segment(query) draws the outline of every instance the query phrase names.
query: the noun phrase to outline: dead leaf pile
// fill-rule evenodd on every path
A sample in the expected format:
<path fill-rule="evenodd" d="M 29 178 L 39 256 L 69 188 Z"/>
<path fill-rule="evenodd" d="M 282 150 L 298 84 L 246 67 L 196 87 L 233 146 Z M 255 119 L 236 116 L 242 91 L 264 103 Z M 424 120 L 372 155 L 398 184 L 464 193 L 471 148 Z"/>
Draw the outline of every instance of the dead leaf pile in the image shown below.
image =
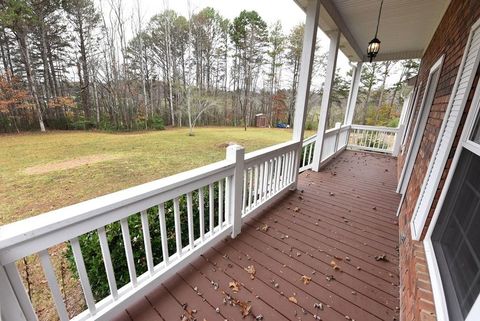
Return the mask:
<path fill-rule="evenodd" d="M 250 279 L 254 280 L 255 276 L 256 271 L 254 266 L 252 265 L 249 266 L 244 268 L 245 271 L 250 274 Z"/>

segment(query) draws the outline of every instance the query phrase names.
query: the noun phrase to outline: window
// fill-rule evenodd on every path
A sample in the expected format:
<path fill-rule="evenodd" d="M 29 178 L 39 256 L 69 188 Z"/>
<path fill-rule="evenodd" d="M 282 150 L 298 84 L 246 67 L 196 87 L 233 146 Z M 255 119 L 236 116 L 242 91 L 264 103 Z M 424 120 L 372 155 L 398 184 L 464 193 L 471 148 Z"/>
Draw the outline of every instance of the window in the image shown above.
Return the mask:
<path fill-rule="evenodd" d="M 449 103 L 438 136 L 429 164 L 414 211 L 411 223 L 412 235 L 413 239 L 419 240 L 422 234 L 427 217 L 432 205 L 434 197 L 437 191 L 439 182 L 446 163 L 467 101 L 479 63 L 480 57 L 480 27 L 473 27 L 469 37 L 459 69 L 455 84 L 451 93 Z"/>
<path fill-rule="evenodd" d="M 420 145 L 427 122 L 431 107 L 433 103 L 439 78 L 440 78 L 441 68 L 443 61 L 443 55 L 433 66 L 430 70 L 430 72 L 425 91 L 420 111 L 418 115 L 411 141 L 402 171 L 397 189 L 397 192 L 404 194 L 413 170 L 413 166 L 419 150 Z"/>
<path fill-rule="evenodd" d="M 451 183 L 436 225 L 431 237 L 445 291 L 446 298 L 449 311 L 450 320 L 465 320 L 480 292 L 480 156 L 466 150 L 461 155 L 456 171 Z"/>
<path fill-rule="evenodd" d="M 424 242 L 437 312 L 438 320 L 461 321 L 480 321 L 480 138 L 480 84 L 478 84 L 475 93 L 465 125 L 448 175 Z"/>
<path fill-rule="evenodd" d="M 402 141 L 402 154 L 403 154 L 405 150 L 405 146 L 404 145 L 409 132 L 412 125 L 413 119 L 413 115 L 415 107 L 417 104 L 419 93 L 419 89 L 420 89 L 422 85 L 421 81 L 420 84 L 414 88 L 410 98 L 408 111 L 407 114 L 407 118 L 406 122 L 407 126 L 403 134 Z"/>

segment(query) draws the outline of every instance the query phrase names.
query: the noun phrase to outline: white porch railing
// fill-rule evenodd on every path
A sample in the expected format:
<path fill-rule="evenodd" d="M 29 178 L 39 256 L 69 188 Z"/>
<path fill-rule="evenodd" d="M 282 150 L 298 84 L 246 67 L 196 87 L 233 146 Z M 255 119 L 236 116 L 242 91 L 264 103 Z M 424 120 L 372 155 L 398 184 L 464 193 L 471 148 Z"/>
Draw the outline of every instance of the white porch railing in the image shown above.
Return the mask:
<path fill-rule="evenodd" d="M 350 127 L 349 125 L 340 126 L 340 123 L 337 123 L 335 128 L 330 129 L 325 132 L 323 146 L 321 156 L 321 163 L 327 162 L 336 155 L 347 146 L 348 138 Z"/>
<path fill-rule="evenodd" d="M 289 190 L 294 182 L 295 159 L 301 143 L 291 141 L 244 155 L 243 147 L 229 146 L 227 150 L 227 159 L 210 165 L 138 186 L 0 227 L 0 267 L 1 309 L 3 317 L 8 321 L 27 320 L 37 320 L 37 315 L 26 291 L 17 267 L 17 262 L 30 255 L 38 255 L 60 321 L 70 319 L 62 296 L 49 249 L 59 244 L 70 243 L 87 308 L 72 320 L 108 320 L 122 309 L 139 299 L 201 254 L 215 242 L 228 235 L 236 236 L 241 230 L 242 218 L 254 214 Z M 109 296 L 95 303 L 80 243 L 81 237 L 87 233 L 98 238 L 109 287 Z M 107 236 L 110 224 L 120 224 L 130 281 L 118 289 L 112 262 L 117 261 L 110 250 Z M 138 228 L 142 232 L 145 257 L 139 258 L 148 264 L 147 272 L 139 275 L 137 267 L 138 255 L 134 256 L 130 228 L 128 218 L 139 214 L 141 224 Z M 153 222 L 151 217 L 152 211 L 158 218 L 155 228 L 160 229 L 162 262 L 154 262 L 150 232 Z M 173 227 L 166 223 L 173 222 Z"/>
<path fill-rule="evenodd" d="M 371 151 L 392 154 L 395 156 L 398 154 L 399 140 L 396 138 L 402 135 L 398 133 L 402 130 L 397 128 L 361 125 L 351 125 L 351 128 L 348 141 L 348 149 Z"/>
<path fill-rule="evenodd" d="M 337 123 L 336 127 L 328 130 L 325 132 L 324 139 L 321 156 L 321 164 L 329 161 L 333 157 L 346 148 L 347 145 L 350 127 L 349 125 L 340 126 L 340 123 Z M 308 169 L 312 169 L 313 159 L 313 155 L 314 153 L 317 135 L 314 135 L 306 139 L 305 139 L 302 145 L 301 162 L 299 171 L 302 172 Z"/>
<path fill-rule="evenodd" d="M 304 140 L 302 145 L 301 160 L 300 167 L 299 171 L 302 172 L 312 167 L 313 159 L 313 154 L 315 146 L 316 140 L 317 135 L 316 134 L 312 136 L 311 136 Z"/>
<path fill-rule="evenodd" d="M 37 254 L 60 321 L 70 320 L 60 289 L 49 249 L 60 244 L 70 244 L 87 308 L 71 320 L 108 320 L 122 309 L 152 290 L 207 249 L 215 242 L 230 234 L 234 237 L 241 232 L 242 219 L 258 212 L 290 189 L 295 183 L 295 170 L 303 171 L 312 167 L 316 138 L 315 134 L 302 143 L 291 141 L 246 154 L 241 146 L 228 146 L 226 160 L 74 205 L 0 227 L 0 286 L 1 292 L 0 311 L 5 319 L 11 321 L 24 320 L 33 321 L 37 320 L 36 312 L 25 289 L 17 265 L 18 260 Z M 321 158 L 323 164 L 347 147 L 351 148 L 392 153 L 395 149 L 395 136 L 399 130 L 390 128 L 352 125 L 337 126 L 325 132 Z M 94 298 L 81 246 L 81 239 L 84 234 L 93 235 L 98 239 L 110 293 L 96 303 Z M 129 277 L 128 283 L 120 287 L 115 277 L 113 262 L 117 259 L 111 251 L 108 239 L 109 227 L 117 223 L 121 231 Z M 141 223 L 136 227 L 142 235 L 144 257 L 140 258 L 133 251 L 129 219 L 136 215 Z M 160 248 L 152 248 L 151 227 L 160 231 L 158 235 Z M 137 267 L 138 259 L 147 263 L 146 272 L 139 274 Z M 161 250 L 161 262 L 155 262 L 153 252 Z M 156 222 L 151 221 L 153 212 Z"/>

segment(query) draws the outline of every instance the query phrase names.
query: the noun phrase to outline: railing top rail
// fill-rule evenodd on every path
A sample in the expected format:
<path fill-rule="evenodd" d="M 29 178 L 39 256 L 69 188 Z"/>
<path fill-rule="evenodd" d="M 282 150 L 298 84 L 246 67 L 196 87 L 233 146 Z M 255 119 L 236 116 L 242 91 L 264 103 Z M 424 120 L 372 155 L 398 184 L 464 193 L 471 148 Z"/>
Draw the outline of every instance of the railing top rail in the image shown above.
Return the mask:
<path fill-rule="evenodd" d="M 304 146 L 312 142 L 314 142 L 317 136 L 317 134 L 315 134 L 305 139 L 304 140 L 302 145 Z"/>
<path fill-rule="evenodd" d="M 351 127 L 353 129 L 359 129 L 377 131 L 394 132 L 394 133 L 398 132 L 398 128 L 395 128 L 383 126 L 376 126 L 364 125 L 360 125 L 352 124 Z"/>
<path fill-rule="evenodd" d="M 325 133 L 326 135 L 330 135 L 338 132 L 347 130 L 352 126 L 350 125 L 341 125 L 343 126 L 331 128 L 325 131 Z"/>
<path fill-rule="evenodd" d="M 111 223 L 129 215 L 136 213 L 193 190 L 224 177 L 233 175 L 235 165 L 232 161 L 225 160 L 171 176 L 109 194 L 42 214 L 9 224 L 0 227 L 0 263 L 4 264 L 13 260 L 22 255 L 28 255 L 42 249 L 65 241 Z M 289 141 L 252 152 L 245 155 L 245 165 L 263 161 L 292 150 L 298 147 L 300 142 Z"/>
<path fill-rule="evenodd" d="M 245 164 L 246 166 L 253 163 L 271 158 L 272 156 L 271 154 L 279 155 L 283 153 L 291 150 L 299 146 L 300 143 L 292 140 L 286 142 L 271 146 L 249 153 L 245 155 Z"/>
<path fill-rule="evenodd" d="M 229 175 L 233 173 L 234 163 L 230 161 L 224 160 L 215 163 L 150 182 L 115 192 L 89 200 L 15 222 L 0 227 L 0 251 L 4 249 L 29 240 L 35 239 L 43 235 L 58 231 L 91 219 L 100 215 L 108 213 L 130 205 L 134 205 L 143 200 L 151 198 L 187 185 L 191 185 L 197 181 L 219 174 Z M 66 235 L 66 239 L 70 238 Z"/>

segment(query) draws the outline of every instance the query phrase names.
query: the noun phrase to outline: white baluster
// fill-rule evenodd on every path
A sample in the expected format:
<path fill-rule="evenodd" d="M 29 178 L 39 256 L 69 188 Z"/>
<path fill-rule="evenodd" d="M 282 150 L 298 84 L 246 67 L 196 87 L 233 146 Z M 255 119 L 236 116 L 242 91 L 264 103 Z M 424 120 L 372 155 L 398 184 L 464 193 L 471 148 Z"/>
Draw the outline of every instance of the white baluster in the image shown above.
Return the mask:
<path fill-rule="evenodd" d="M 131 240 L 129 231 L 128 220 L 127 218 L 120 219 L 122 233 L 124 244 L 127 261 L 127 265 L 129 272 L 130 279 L 134 287 L 136 286 L 137 282 L 136 272 L 134 260 L 133 252 L 131 244 Z"/>
<path fill-rule="evenodd" d="M 144 244 L 148 271 L 150 275 L 153 275 L 154 269 L 153 255 L 152 253 L 151 240 L 149 228 L 148 215 L 147 211 L 146 210 L 141 212 L 141 217 L 142 231 L 144 240 Z"/>

